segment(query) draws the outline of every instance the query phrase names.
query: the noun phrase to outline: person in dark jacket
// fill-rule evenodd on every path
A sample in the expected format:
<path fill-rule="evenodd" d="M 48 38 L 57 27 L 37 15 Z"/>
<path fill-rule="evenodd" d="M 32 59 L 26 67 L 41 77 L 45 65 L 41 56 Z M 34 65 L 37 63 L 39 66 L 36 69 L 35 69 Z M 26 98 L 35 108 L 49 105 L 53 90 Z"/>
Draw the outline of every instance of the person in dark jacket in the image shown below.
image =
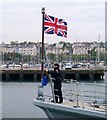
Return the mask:
<path fill-rule="evenodd" d="M 53 69 L 54 67 L 54 70 L 52 74 L 54 74 L 51 76 L 55 79 L 53 79 L 54 84 L 54 88 L 55 100 L 56 103 L 62 103 L 63 102 L 62 91 L 61 89 L 62 85 L 62 80 L 59 68 L 59 64 L 55 63 L 57 64 L 54 64 Z M 52 102 L 54 102 L 53 100 Z"/>

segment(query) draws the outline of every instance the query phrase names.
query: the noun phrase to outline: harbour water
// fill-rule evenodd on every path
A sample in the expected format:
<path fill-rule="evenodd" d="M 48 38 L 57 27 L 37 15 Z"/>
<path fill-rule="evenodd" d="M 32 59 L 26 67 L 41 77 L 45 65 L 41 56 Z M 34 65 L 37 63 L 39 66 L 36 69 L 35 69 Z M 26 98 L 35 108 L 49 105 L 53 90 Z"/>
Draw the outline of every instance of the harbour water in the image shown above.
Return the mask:
<path fill-rule="evenodd" d="M 47 117 L 43 110 L 33 105 L 33 100 L 37 95 L 38 90 L 37 92 L 37 90 L 39 85 L 41 85 L 41 83 L 31 82 L 25 83 L 27 82 L 3 82 L 1 86 L 0 84 L 0 90 L 2 87 L 2 118 L 47 118 Z M 95 83 L 88 83 L 86 81 L 84 85 L 82 81 L 81 83 L 82 87 L 78 89 L 84 89 L 88 90 L 88 89 L 90 90 L 91 89 L 89 85 L 87 84 L 91 84 L 94 85 Z M 63 83 L 62 85 L 62 89 L 64 90 L 68 89 L 71 90 L 73 88 L 72 84 L 68 83 Z M 44 94 L 47 94 L 51 95 L 51 91 L 50 84 L 49 84 L 45 87 L 44 88 Z M 96 83 L 99 84 L 100 85 L 104 83 L 102 82 L 98 82 L 100 83 Z M 100 90 L 102 91 L 106 90 L 104 89 Z M 85 85 L 86 84 L 88 85 Z"/>

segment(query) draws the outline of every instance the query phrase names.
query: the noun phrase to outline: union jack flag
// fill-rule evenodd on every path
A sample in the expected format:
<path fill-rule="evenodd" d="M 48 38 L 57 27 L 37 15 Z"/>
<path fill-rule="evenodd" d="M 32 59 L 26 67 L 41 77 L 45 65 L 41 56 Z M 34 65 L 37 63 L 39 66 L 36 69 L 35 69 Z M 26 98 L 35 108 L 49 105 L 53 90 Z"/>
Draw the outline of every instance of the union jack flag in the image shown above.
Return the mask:
<path fill-rule="evenodd" d="M 58 35 L 59 36 L 68 38 L 67 37 L 67 24 L 63 19 L 59 19 L 55 17 L 47 15 L 48 14 L 45 14 L 44 23 L 44 32 L 48 34 L 54 34 L 54 33 Z"/>

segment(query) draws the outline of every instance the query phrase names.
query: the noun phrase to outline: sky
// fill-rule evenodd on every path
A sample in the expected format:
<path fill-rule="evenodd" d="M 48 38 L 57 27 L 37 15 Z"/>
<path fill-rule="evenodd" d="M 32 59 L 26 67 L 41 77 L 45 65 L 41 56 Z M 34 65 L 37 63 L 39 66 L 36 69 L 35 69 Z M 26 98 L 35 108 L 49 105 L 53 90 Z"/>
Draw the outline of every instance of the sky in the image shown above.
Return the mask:
<path fill-rule="evenodd" d="M 68 27 L 67 35 L 68 33 L 67 38 L 57 36 L 56 34 L 50 35 L 45 33 L 45 37 L 44 41 L 48 43 L 53 43 L 61 41 L 74 43 L 72 42 L 88 42 L 97 41 L 98 39 L 99 33 L 100 35 L 100 41 L 105 41 L 105 1 L 101 0 L 88 0 L 84 1 L 74 0 L 76 1 L 68 0 L 63 0 L 63 2 L 60 1 L 62 0 L 54 0 L 54 2 L 51 0 L 45 0 L 45 2 L 42 0 L 37 0 L 39 1 L 33 0 L 3 0 L 1 1 L 0 12 L 0 25 L 2 29 L 0 31 L 0 42 L 9 43 L 11 42 L 9 41 L 17 41 L 21 42 L 25 41 L 29 42 L 41 42 L 42 36 L 42 19 L 41 8 L 45 6 L 45 13 L 50 15 L 56 17 L 64 19 L 67 23 L 67 29 Z"/>

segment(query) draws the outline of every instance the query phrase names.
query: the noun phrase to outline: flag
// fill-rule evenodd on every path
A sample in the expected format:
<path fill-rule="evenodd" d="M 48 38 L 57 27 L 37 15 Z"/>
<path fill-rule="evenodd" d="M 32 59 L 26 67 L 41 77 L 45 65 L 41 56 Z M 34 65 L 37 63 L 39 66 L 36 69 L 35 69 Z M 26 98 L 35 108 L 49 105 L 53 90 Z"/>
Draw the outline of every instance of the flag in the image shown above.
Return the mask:
<path fill-rule="evenodd" d="M 44 74 L 42 81 L 42 86 L 46 86 L 48 82 L 47 76 L 45 75 Z"/>
<path fill-rule="evenodd" d="M 67 39 L 67 24 L 63 19 L 59 19 L 55 17 L 45 14 L 44 23 L 44 32 L 48 34 L 54 34 L 54 33 L 58 35 L 56 36 L 66 37 Z"/>

